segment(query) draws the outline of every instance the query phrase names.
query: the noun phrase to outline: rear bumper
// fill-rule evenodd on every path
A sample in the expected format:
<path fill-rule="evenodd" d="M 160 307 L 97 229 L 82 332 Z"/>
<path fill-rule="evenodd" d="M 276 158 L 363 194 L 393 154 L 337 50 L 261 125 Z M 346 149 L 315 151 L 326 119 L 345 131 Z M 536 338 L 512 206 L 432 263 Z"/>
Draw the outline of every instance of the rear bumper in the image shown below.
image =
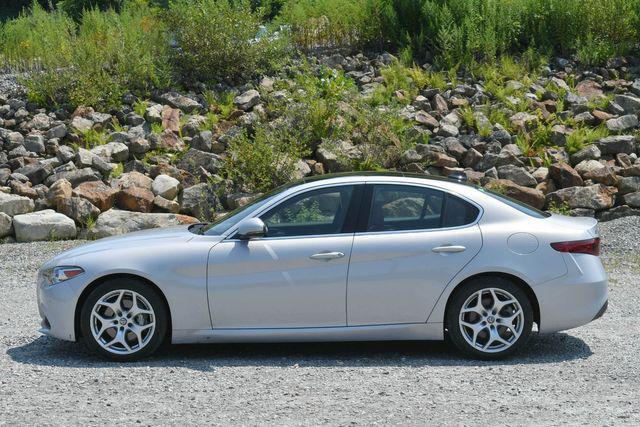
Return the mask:
<path fill-rule="evenodd" d="M 607 275 L 598 257 L 584 254 L 565 254 L 568 272 L 565 276 L 543 284 L 536 286 L 534 290 L 538 299 L 540 310 L 540 319 L 539 332 L 547 333 L 570 329 L 584 325 L 602 316 L 606 310 L 608 298 L 608 280 Z"/>

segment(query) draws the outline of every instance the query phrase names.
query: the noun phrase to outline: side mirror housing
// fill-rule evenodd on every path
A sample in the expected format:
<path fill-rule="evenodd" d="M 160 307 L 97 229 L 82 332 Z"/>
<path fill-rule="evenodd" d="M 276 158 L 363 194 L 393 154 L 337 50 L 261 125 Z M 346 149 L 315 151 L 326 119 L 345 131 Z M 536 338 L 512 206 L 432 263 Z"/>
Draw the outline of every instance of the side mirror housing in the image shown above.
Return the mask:
<path fill-rule="evenodd" d="M 241 222 L 238 228 L 237 233 L 238 238 L 244 240 L 248 240 L 254 238 L 262 237 L 266 236 L 267 232 L 267 227 L 261 219 L 257 218 L 249 218 Z"/>

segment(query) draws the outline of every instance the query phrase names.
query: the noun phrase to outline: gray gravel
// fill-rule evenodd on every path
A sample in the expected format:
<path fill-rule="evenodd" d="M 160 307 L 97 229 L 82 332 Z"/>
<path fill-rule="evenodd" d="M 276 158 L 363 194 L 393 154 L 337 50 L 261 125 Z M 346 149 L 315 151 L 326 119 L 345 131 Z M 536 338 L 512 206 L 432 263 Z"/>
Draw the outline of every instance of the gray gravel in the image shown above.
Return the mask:
<path fill-rule="evenodd" d="M 79 242 L 67 242 L 0 245 L 0 424 L 40 425 L 59 424 L 240 424 L 244 425 L 389 424 L 532 424 L 640 424 L 640 283 L 640 247 L 640 218 L 628 218 L 601 224 L 605 264 L 611 276 L 610 307 L 605 317 L 587 326 L 562 333 L 534 337 L 525 352 L 510 360 L 497 362 L 479 362 L 462 359 L 444 343 L 380 343 L 174 346 L 149 361 L 123 365 L 96 360 L 80 346 L 45 337 L 36 332 L 38 321 L 33 282 L 35 269 L 48 257 Z"/>

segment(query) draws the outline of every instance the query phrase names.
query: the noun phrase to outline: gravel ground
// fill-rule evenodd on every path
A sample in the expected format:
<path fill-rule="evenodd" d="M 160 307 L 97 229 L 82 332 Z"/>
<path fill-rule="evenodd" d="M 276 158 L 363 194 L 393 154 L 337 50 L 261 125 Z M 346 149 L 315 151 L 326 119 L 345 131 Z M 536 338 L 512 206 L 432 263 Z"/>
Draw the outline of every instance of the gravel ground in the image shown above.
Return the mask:
<path fill-rule="evenodd" d="M 149 361 L 123 365 L 96 360 L 79 345 L 40 336 L 36 331 L 38 324 L 33 281 L 36 268 L 55 253 L 80 243 L 68 242 L 0 245 L 0 424 L 43 425 L 56 424 L 193 424 L 292 425 L 397 424 L 423 425 L 427 423 L 481 425 L 640 424 L 640 302 L 640 218 L 627 218 L 601 224 L 604 260 L 610 275 L 610 307 L 605 317 L 589 325 L 563 333 L 533 337 L 525 351 L 508 361 L 482 362 L 462 359 L 444 343 L 376 343 L 174 346 Z"/>

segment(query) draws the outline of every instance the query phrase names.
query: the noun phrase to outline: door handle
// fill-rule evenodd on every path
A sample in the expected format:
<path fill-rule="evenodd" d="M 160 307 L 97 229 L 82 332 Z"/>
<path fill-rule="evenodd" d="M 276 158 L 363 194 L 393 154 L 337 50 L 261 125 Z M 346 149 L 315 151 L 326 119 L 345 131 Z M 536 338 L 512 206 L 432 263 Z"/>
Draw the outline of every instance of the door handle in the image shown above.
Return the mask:
<path fill-rule="evenodd" d="M 322 252 L 310 256 L 309 258 L 315 260 L 328 260 L 341 258 L 345 256 L 345 254 L 341 252 Z"/>
<path fill-rule="evenodd" d="M 436 253 L 455 253 L 462 252 L 466 250 L 466 246 L 452 245 L 447 245 L 443 246 L 440 246 L 432 248 L 432 251 Z"/>

